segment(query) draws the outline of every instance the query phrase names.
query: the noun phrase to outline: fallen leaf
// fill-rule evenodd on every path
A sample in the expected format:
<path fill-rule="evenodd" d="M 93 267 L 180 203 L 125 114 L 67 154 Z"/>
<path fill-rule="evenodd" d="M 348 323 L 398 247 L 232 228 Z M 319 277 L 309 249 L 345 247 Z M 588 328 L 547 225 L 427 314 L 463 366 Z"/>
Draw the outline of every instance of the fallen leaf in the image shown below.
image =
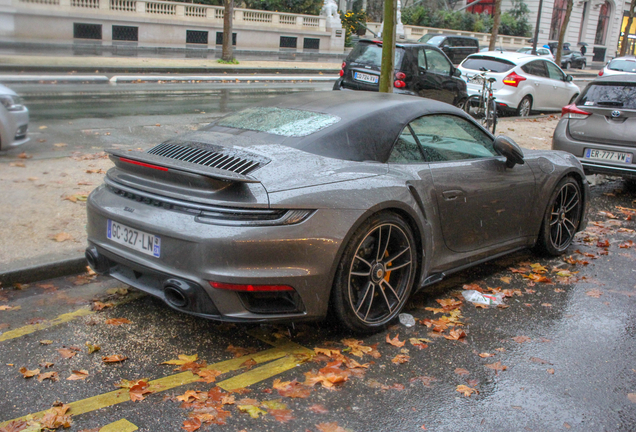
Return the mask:
<path fill-rule="evenodd" d="M 517 336 L 512 338 L 515 342 L 519 343 L 523 343 L 531 341 L 532 339 L 526 336 Z"/>
<path fill-rule="evenodd" d="M 76 351 L 69 349 L 63 348 L 57 350 L 62 357 L 66 359 L 68 359 L 73 357 L 76 355 Z"/>
<path fill-rule="evenodd" d="M 43 362 L 39 364 L 39 366 L 45 368 L 49 368 L 53 366 L 54 364 L 55 363 L 47 362 Z"/>
<path fill-rule="evenodd" d="M 477 389 L 469 387 L 465 385 L 459 385 L 456 387 L 456 391 L 462 393 L 465 397 L 469 397 L 474 393 L 479 394 L 479 392 Z"/>
<path fill-rule="evenodd" d="M 195 417 L 195 418 L 186 419 L 183 424 L 182 429 L 188 432 L 193 432 L 197 430 L 201 427 L 202 423 L 201 420 Z"/>
<path fill-rule="evenodd" d="M 54 240 L 58 242 L 62 242 L 70 240 L 73 240 L 73 238 L 70 234 L 65 232 L 62 232 L 50 237 Z"/>
<path fill-rule="evenodd" d="M 497 362 L 492 364 L 487 364 L 484 366 L 497 372 L 507 370 L 507 366 L 503 365 L 502 365 L 500 361 Z"/>
<path fill-rule="evenodd" d="M 196 354 L 189 356 L 187 355 L 179 354 L 177 359 L 169 360 L 161 363 L 161 364 L 176 365 L 185 365 L 185 364 L 194 362 L 199 359 L 198 358 L 198 354 Z"/>
<path fill-rule="evenodd" d="M 73 370 L 71 375 L 66 379 L 69 380 L 83 380 L 89 376 L 89 375 L 88 371 L 84 370 Z"/>
<path fill-rule="evenodd" d="M 308 410 L 314 412 L 312 413 L 321 414 L 325 414 L 329 412 L 329 410 L 322 405 L 319 404 L 315 404 L 308 407 Z"/>
<path fill-rule="evenodd" d="M 148 390 L 149 385 L 147 381 L 139 380 L 129 390 L 130 400 L 134 402 L 135 401 L 141 401 L 145 399 L 146 394 L 152 393 L 152 391 Z"/>
<path fill-rule="evenodd" d="M 129 320 L 125 318 L 113 318 L 105 320 L 105 324 L 112 325 L 116 325 L 131 324 L 133 323 Z"/>
<path fill-rule="evenodd" d="M 463 368 L 457 368 L 453 371 L 457 374 L 460 375 L 469 375 L 470 373 L 469 371 Z"/>
<path fill-rule="evenodd" d="M 296 381 L 297 380 L 289 381 L 282 381 L 279 379 L 275 379 L 273 383 L 273 389 L 277 390 L 278 394 L 284 397 L 297 398 L 305 398 L 309 396 L 311 392 L 311 388 Z"/>
<path fill-rule="evenodd" d="M 294 416 L 292 415 L 292 411 L 288 409 L 270 409 L 269 411 L 268 409 L 268 414 L 272 416 L 273 418 L 279 422 L 284 423 L 294 419 Z"/>
<path fill-rule="evenodd" d="M 235 358 L 241 357 L 245 355 L 251 354 L 256 352 L 258 350 L 251 348 L 247 349 L 247 348 L 236 347 L 231 344 L 225 350 L 233 354 Z"/>
<path fill-rule="evenodd" d="M 77 203 L 78 201 L 82 202 L 87 201 L 88 195 L 84 194 L 75 194 L 73 195 L 67 196 L 63 198 L 63 200 L 67 200 L 73 202 L 73 203 Z"/>
<path fill-rule="evenodd" d="M 405 345 L 406 341 L 400 341 L 399 338 L 399 334 L 397 334 L 392 340 L 387 332 L 386 339 L 386 343 L 390 344 L 396 347 L 402 347 Z"/>
<path fill-rule="evenodd" d="M 252 418 L 256 419 L 260 416 L 268 413 L 257 406 L 255 405 L 237 405 L 238 409 L 242 412 L 249 414 Z"/>
<path fill-rule="evenodd" d="M 30 378 L 40 373 L 40 369 L 30 370 L 26 369 L 26 367 L 21 367 L 19 370 L 19 371 L 23 376 L 25 378 Z"/>
<path fill-rule="evenodd" d="M 350 349 L 350 354 L 361 358 L 365 354 L 370 355 L 375 358 L 380 358 L 380 353 L 372 346 L 367 346 L 363 345 L 363 341 L 354 339 L 345 339 L 341 342 Z"/>
<path fill-rule="evenodd" d="M 541 303 L 541 306 L 548 307 L 552 307 L 552 304 L 550 303 Z"/>
<path fill-rule="evenodd" d="M 554 374 L 555 372 L 556 371 L 552 368 L 548 369 L 547 368 L 547 372 L 550 374 Z"/>
<path fill-rule="evenodd" d="M 586 295 L 591 297 L 598 298 L 602 295 L 602 292 L 600 290 L 596 289 L 592 289 L 592 290 L 586 292 Z"/>
<path fill-rule="evenodd" d="M 482 358 L 486 358 L 490 357 L 495 356 L 495 354 L 489 353 L 479 353 L 481 354 L 477 354 Z"/>
<path fill-rule="evenodd" d="M 627 397 L 631 402 L 636 403 L 636 393 L 629 393 L 627 396 Z"/>
<path fill-rule="evenodd" d="M 8 166 L 13 167 L 20 167 L 24 168 L 27 166 L 24 163 L 20 162 L 12 162 L 8 164 L 10 165 Z"/>
<path fill-rule="evenodd" d="M 38 420 L 39 426 L 50 429 L 57 429 L 61 427 L 66 428 L 71 427 L 72 421 L 71 416 L 66 414 L 70 406 L 66 404 L 62 404 L 58 406 L 54 406 L 45 412 L 41 419 Z"/>
<path fill-rule="evenodd" d="M 121 362 L 127 359 L 128 359 L 128 357 L 121 355 L 109 355 L 111 356 L 106 356 L 102 357 L 102 361 L 105 363 L 114 363 Z"/>
<path fill-rule="evenodd" d="M 10 311 L 11 310 L 17 310 L 21 309 L 21 306 L 16 306 L 0 305 L 0 310 Z"/>
<path fill-rule="evenodd" d="M 104 303 L 100 301 L 94 301 L 92 305 L 92 310 L 95 311 L 100 311 L 104 309 L 109 308 L 114 306 L 114 304 L 109 302 L 110 303 Z"/>
<path fill-rule="evenodd" d="M 245 370 L 249 370 L 258 364 L 251 358 L 244 362 L 238 367 L 243 368 L 245 368 Z"/>
<path fill-rule="evenodd" d="M 428 347 L 428 346 L 425 342 L 429 343 L 432 342 L 428 339 L 420 338 L 410 338 L 409 341 L 412 345 L 420 349 L 424 349 Z"/>
<path fill-rule="evenodd" d="M 44 380 L 49 379 L 52 381 L 58 381 L 58 373 L 53 371 L 52 372 L 40 373 L 37 377 L 37 378 L 39 382 L 43 382 Z"/>
<path fill-rule="evenodd" d="M 408 381 L 412 383 L 418 381 L 422 382 L 423 385 L 427 387 L 431 387 L 431 383 L 435 381 L 437 381 L 437 379 L 432 377 L 426 376 L 419 376 L 417 377 L 413 377 Z"/>
<path fill-rule="evenodd" d="M 318 428 L 319 432 L 348 432 L 347 430 L 339 426 L 337 422 L 334 422 L 330 423 L 322 423 L 314 425 Z"/>
<path fill-rule="evenodd" d="M 459 340 L 466 337 L 466 333 L 463 330 L 459 329 L 461 330 L 452 329 L 454 330 L 450 330 L 449 335 L 444 335 L 444 339 L 445 338 L 449 340 Z"/>
<path fill-rule="evenodd" d="M 511 277 L 500 277 L 500 280 L 505 283 L 508 284 L 512 283 L 511 282 Z"/>
<path fill-rule="evenodd" d="M 410 359 L 409 355 L 399 354 L 390 361 L 395 364 L 402 364 L 408 362 Z"/>
<path fill-rule="evenodd" d="M 197 375 L 201 377 L 201 379 L 196 381 L 201 382 L 211 383 L 215 382 L 216 377 L 222 374 L 222 372 L 216 370 L 210 369 L 202 369 L 204 370 L 199 370 L 195 372 L 196 374 Z"/>
<path fill-rule="evenodd" d="M 102 349 L 101 348 L 99 345 L 94 345 L 88 342 L 86 342 L 86 345 L 88 349 L 88 353 L 91 354 Z"/>

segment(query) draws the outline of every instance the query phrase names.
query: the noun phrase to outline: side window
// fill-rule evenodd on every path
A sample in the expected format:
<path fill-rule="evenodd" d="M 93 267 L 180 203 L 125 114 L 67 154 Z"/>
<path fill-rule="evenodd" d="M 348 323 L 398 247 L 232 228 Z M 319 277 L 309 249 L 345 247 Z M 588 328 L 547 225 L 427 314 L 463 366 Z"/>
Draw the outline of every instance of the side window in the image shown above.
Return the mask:
<path fill-rule="evenodd" d="M 464 160 L 490 157 L 498 155 L 493 147 L 493 140 L 476 126 L 465 119 L 451 115 L 440 114 L 424 116 L 412 121 L 410 125 L 421 146 L 426 162 Z"/>
<path fill-rule="evenodd" d="M 563 73 L 555 64 L 548 62 L 546 62 L 546 64 L 550 80 L 551 79 L 563 81 L 565 80 L 565 78 Z"/>
<path fill-rule="evenodd" d="M 412 134 L 408 126 L 403 130 L 396 143 L 387 162 L 392 163 L 420 163 L 425 162 L 423 155 L 416 140 Z"/>
<path fill-rule="evenodd" d="M 462 42 L 460 38 L 448 38 L 447 43 L 445 43 L 451 47 L 460 47 L 462 46 Z"/>
<path fill-rule="evenodd" d="M 443 54 L 436 51 L 430 49 L 426 49 L 426 58 L 428 66 L 427 69 L 432 72 L 449 75 L 452 67 L 450 63 Z"/>
<path fill-rule="evenodd" d="M 417 60 L 418 68 L 420 68 L 424 70 L 426 70 L 427 66 L 426 61 L 426 57 L 423 49 L 418 49 L 417 52 Z"/>
<path fill-rule="evenodd" d="M 528 63 L 521 67 L 523 71 L 532 75 L 543 77 L 548 77 L 547 72 L 544 66 L 545 62 L 541 60 L 537 60 Z"/>

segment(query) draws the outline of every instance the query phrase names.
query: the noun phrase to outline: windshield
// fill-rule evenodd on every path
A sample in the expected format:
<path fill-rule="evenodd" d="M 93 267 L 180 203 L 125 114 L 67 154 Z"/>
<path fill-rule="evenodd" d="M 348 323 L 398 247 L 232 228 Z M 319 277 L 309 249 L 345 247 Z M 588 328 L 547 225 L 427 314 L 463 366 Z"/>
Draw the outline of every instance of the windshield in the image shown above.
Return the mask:
<path fill-rule="evenodd" d="M 517 50 L 517 52 L 522 53 L 530 53 L 532 52 L 532 48 L 521 48 Z"/>
<path fill-rule="evenodd" d="M 373 66 L 380 69 L 381 65 L 382 51 L 382 46 L 372 43 L 358 43 L 348 56 L 348 63 L 354 63 Z M 400 68 L 402 56 L 403 56 L 404 50 L 400 48 L 396 48 L 395 53 L 395 61 L 394 63 L 396 70 Z"/>
<path fill-rule="evenodd" d="M 585 92 L 577 105 L 605 107 L 619 107 L 629 109 L 636 109 L 636 84 L 618 83 L 592 84 Z"/>
<path fill-rule="evenodd" d="M 461 65 L 461 67 L 472 70 L 483 71 L 488 71 L 498 73 L 505 72 L 513 68 L 515 64 L 507 60 L 492 57 L 478 56 L 469 56 Z"/>
<path fill-rule="evenodd" d="M 301 137 L 306 136 L 339 122 L 340 118 L 336 116 L 308 111 L 291 109 L 285 109 L 273 107 L 258 107 L 245 109 L 220 119 L 215 125 L 218 126 L 257 131 L 277 135 L 289 137 Z"/>
<path fill-rule="evenodd" d="M 431 45 L 438 46 L 447 37 L 444 36 L 435 36 L 427 40 L 426 43 Z"/>
<path fill-rule="evenodd" d="M 633 73 L 636 72 L 636 60 L 615 59 L 610 62 L 608 66 L 609 69 L 614 70 Z"/>

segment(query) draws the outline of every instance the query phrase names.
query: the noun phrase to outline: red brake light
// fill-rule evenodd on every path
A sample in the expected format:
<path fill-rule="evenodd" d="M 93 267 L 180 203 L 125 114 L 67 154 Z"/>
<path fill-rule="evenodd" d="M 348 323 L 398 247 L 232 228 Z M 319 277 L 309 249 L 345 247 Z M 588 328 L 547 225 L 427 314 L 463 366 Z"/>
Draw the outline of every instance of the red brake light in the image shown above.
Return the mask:
<path fill-rule="evenodd" d="M 339 75 L 340 77 L 344 76 L 344 70 L 340 70 Z"/>
<path fill-rule="evenodd" d="M 404 80 L 406 78 L 406 74 L 402 72 L 399 72 L 395 73 L 395 78 L 398 80 Z"/>
<path fill-rule="evenodd" d="M 249 292 L 264 292 L 287 291 L 295 291 L 291 286 L 283 285 L 263 285 L 241 284 L 229 284 L 217 282 L 209 281 L 210 285 L 214 288 L 221 289 L 236 291 Z"/>
<path fill-rule="evenodd" d="M 569 105 L 562 108 L 562 116 L 565 116 L 567 113 L 567 118 L 574 119 L 584 119 L 588 117 L 591 113 L 582 110 L 577 107 L 575 103 Z"/>
<path fill-rule="evenodd" d="M 151 164 L 140 162 L 133 160 L 121 157 L 120 156 L 120 161 L 132 164 L 155 169 L 163 171 L 168 171 L 168 168 Z"/>
<path fill-rule="evenodd" d="M 406 83 L 404 81 L 400 80 L 395 80 L 394 83 L 394 87 L 398 88 L 402 88 L 406 86 Z"/>
<path fill-rule="evenodd" d="M 502 80 L 505 85 L 509 85 L 514 87 L 518 87 L 519 83 L 526 80 L 526 78 L 517 74 L 514 71 L 507 76 Z"/>
<path fill-rule="evenodd" d="M 603 69 L 601 69 L 598 74 L 598 76 L 603 76 L 604 72 Z"/>
<path fill-rule="evenodd" d="M 346 62 L 343 61 L 342 66 L 341 64 L 341 69 L 344 69 L 346 66 Z"/>

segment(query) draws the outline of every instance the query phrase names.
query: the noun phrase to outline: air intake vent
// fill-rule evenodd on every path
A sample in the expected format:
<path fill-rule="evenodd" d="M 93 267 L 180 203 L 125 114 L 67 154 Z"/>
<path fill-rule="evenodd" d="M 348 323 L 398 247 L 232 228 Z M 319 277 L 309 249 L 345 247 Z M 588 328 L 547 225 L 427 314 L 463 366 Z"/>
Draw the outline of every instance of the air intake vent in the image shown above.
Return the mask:
<path fill-rule="evenodd" d="M 244 175 L 253 171 L 269 162 L 268 160 L 258 160 L 247 157 L 243 154 L 230 155 L 225 152 L 214 151 L 202 148 L 191 146 L 178 145 L 169 143 L 163 143 L 149 150 L 148 153 L 151 154 L 181 161 L 229 171 Z"/>

